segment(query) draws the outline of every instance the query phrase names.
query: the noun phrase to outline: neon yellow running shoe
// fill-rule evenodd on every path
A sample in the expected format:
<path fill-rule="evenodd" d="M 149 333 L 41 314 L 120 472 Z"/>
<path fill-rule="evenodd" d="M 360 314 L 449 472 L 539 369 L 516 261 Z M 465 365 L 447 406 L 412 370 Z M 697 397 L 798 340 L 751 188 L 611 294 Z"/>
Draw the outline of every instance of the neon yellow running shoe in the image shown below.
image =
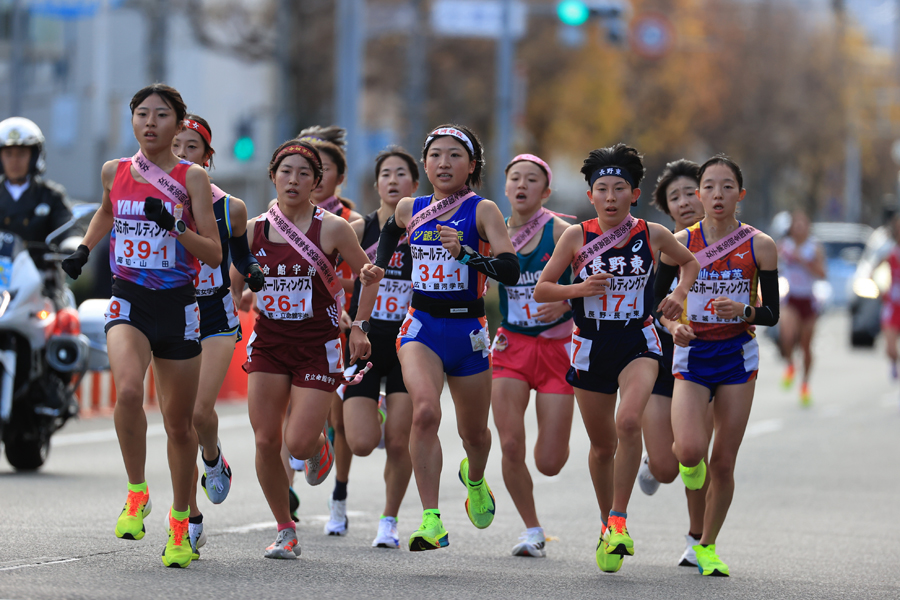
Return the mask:
<path fill-rule="evenodd" d="M 493 522 L 495 511 L 495 500 L 490 488 L 484 479 L 476 486 L 470 485 L 468 475 L 468 458 L 464 458 L 460 465 L 459 473 L 459 479 L 467 487 L 467 499 L 465 505 L 467 514 L 471 522 L 479 529 L 485 529 Z"/>
<path fill-rule="evenodd" d="M 595 555 L 596 563 L 601 571 L 607 573 L 613 573 L 619 570 L 624 560 L 623 556 L 616 554 L 611 554 L 607 553 L 608 541 L 609 535 L 608 528 L 605 528 L 598 541 Z"/>
<path fill-rule="evenodd" d="M 116 537 L 124 539 L 139 540 L 143 538 L 145 534 L 145 528 L 142 520 L 151 513 L 152 508 L 152 504 L 149 497 L 149 489 L 142 492 L 137 492 L 129 490 L 126 502 L 116 524 L 115 531 Z"/>
<path fill-rule="evenodd" d="M 679 470 L 683 481 L 686 488 L 690 490 L 698 490 L 702 488 L 705 482 L 707 468 L 704 459 L 699 464 L 694 467 L 686 467 L 679 463 Z"/>
<path fill-rule="evenodd" d="M 190 541 L 189 532 L 189 518 L 181 519 L 181 520 L 173 518 L 170 511 L 168 518 L 168 541 L 162 553 L 162 562 L 167 567 L 185 568 L 191 563 L 193 552 Z"/>
<path fill-rule="evenodd" d="M 791 388 L 794 381 L 795 375 L 795 368 L 793 364 L 789 363 L 786 368 L 783 375 L 781 382 L 783 389 L 787 390 Z"/>
<path fill-rule="evenodd" d="M 716 555 L 716 548 L 715 544 L 710 544 L 705 547 L 698 544 L 693 547 L 697 559 L 698 569 L 701 575 L 706 576 L 720 576 L 729 577 L 729 567 Z"/>
<path fill-rule="evenodd" d="M 800 390 L 800 402 L 803 407 L 809 407 L 811 404 L 811 396 L 809 388 L 809 384 L 806 382 L 802 382 Z"/>
<path fill-rule="evenodd" d="M 443 525 L 439 515 L 429 511 L 423 513 L 422 522 L 418 530 L 413 533 L 410 537 L 409 546 L 410 551 L 421 551 L 438 549 L 449 546 L 449 535 Z"/>
<path fill-rule="evenodd" d="M 623 517 L 610 516 L 608 522 L 607 535 L 608 533 L 606 553 L 623 556 L 627 555 L 634 556 L 634 543 L 627 530 L 626 521 Z"/>

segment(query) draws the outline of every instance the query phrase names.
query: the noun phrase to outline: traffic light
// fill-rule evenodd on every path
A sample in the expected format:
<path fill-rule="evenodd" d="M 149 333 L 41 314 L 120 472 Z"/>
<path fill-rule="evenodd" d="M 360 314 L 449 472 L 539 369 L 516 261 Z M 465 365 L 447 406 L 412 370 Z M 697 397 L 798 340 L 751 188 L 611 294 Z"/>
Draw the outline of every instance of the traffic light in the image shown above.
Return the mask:
<path fill-rule="evenodd" d="M 585 2 L 578 0 L 563 0 L 557 4 L 557 15 L 559 19 L 563 24 L 571 26 L 579 26 L 585 23 L 590 15 L 590 10 Z"/>
<path fill-rule="evenodd" d="M 560 37 L 565 44 L 571 46 L 580 46 L 584 41 L 584 35 L 579 28 L 590 20 L 595 20 L 606 33 L 607 40 L 615 45 L 623 42 L 625 38 L 625 24 L 623 20 L 625 13 L 625 7 L 620 0 L 562 0 L 556 4 L 557 17 L 562 25 Z"/>
<path fill-rule="evenodd" d="M 247 119 L 242 119 L 238 124 L 236 132 L 236 138 L 233 147 L 233 152 L 235 159 L 241 162 L 247 162 L 251 160 L 255 153 L 255 145 L 253 137 L 253 129 L 252 122 Z"/>

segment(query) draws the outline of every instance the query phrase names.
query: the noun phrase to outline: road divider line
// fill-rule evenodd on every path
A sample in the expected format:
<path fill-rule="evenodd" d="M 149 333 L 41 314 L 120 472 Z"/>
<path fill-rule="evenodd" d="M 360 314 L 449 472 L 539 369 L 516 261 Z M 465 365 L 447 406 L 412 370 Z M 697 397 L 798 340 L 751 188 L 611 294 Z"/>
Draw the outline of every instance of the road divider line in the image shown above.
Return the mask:
<path fill-rule="evenodd" d="M 114 428 L 86 432 L 55 435 L 51 443 L 53 447 L 60 447 L 117 441 L 117 435 Z M 234 429 L 250 425 L 249 416 L 245 414 L 228 416 L 219 418 L 219 430 Z M 147 427 L 147 438 L 165 436 L 165 429 L 163 424 L 154 424 Z"/>
<path fill-rule="evenodd" d="M 73 562 L 81 560 L 81 558 L 63 558 L 59 559 L 51 560 L 48 561 L 31 563 L 6 567 L 0 567 L 0 572 L 4 571 L 8 571 L 26 568 L 43 566 Z"/>
<path fill-rule="evenodd" d="M 778 418 L 749 423 L 745 431 L 745 439 L 757 437 L 768 433 L 772 433 L 781 430 L 784 425 L 783 419 Z"/>

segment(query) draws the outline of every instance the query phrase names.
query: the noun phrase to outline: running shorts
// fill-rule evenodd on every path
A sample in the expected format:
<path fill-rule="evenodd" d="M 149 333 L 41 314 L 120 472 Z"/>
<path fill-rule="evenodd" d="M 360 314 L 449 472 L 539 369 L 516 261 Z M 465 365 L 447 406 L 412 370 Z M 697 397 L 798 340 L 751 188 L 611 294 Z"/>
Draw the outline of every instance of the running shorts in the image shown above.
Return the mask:
<path fill-rule="evenodd" d="M 153 355 L 158 358 L 172 360 L 188 360 L 201 354 L 199 311 L 193 286 L 187 285 L 169 289 L 153 290 L 120 278 L 115 278 L 112 287 L 112 294 L 105 315 L 106 320 L 105 329 L 107 335 L 112 327 L 123 324 L 131 325 L 137 329 L 148 339 Z"/>
<path fill-rule="evenodd" d="M 652 394 L 671 398 L 673 393 L 674 381 L 674 376 L 672 370 L 674 343 L 672 336 L 665 333 L 659 335 L 662 351 L 658 375 L 653 389 Z"/>
<path fill-rule="evenodd" d="M 885 298 L 882 308 L 881 321 L 882 327 L 892 329 L 896 331 L 900 331 L 900 303 L 895 303 Z"/>
<path fill-rule="evenodd" d="M 619 388 L 618 376 L 635 359 L 648 357 L 659 361 L 662 352 L 659 337 L 652 321 L 640 327 L 630 327 L 619 330 L 598 332 L 586 332 L 585 336 L 578 335 L 582 332 L 577 328 L 573 333 L 570 354 L 570 366 L 565 380 L 576 388 L 607 394 L 615 394 Z"/>
<path fill-rule="evenodd" d="M 396 393 L 408 393 L 404 383 L 400 363 L 397 355 L 396 338 L 390 335 L 386 336 L 372 332 L 368 335 L 371 345 L 370 359 L 365 360 L 359 359 L 348 372 L 348 376 L 353 375 L 365 366 L 367 362 L 372 362 L 372 367 L 359 384 L 348 386 L 344 392 L 343 399 L 351 397 L 363 397 L 370 398 L 376 402 L 379 400 L 382 379 L 385 378 L 385 395 Z M 349 348 L 347 354 L 349 361 Z"/>
<path fill-rule="evenodd" d="M 808 297 L 797 297 L 788 295 L 786 304 L 796 310 L 801 320 L 805 321 L 816 318 L 818 312 L 814 298 Z"/>
<path fill-rule="evenodd" d="M 569 362 L 568 349 L 570 342 L 569 338 L 553 339 L 537 336 L 532 336 L 510 331 L 500 326 L 492 346 L 493 379 L 510 378 L 523 381 L 539 393 L 558 394 L 573 394 L 572 386 L 565 381 Z"/>
<path fill-rule="evenodd" d="M 755 379 L 759 368 L 759 352 L 757 338 L 746 332 L 733 338 L 712 341 L 695 339 L 691 341 L 688 347 L 675 346 L 674 350 L 672 370 L 675 378 L 695 382 L 708 388 L 713 396 L 718 386 L 742 384 Z"/>
<path fill-rule="evenodd" d="M 208 296 L 197 298 L 200 311 L 200 337 L 201 341 L 210 337 L 223 336 L 230 336 L 237 333 L 237 341 L 242 340 L 240 322 L 231 292 L 226 288 L 224 294 L 218 294 L 214 296 Z"/>
<path fill-rule="evenodd" d="M 424 311 L 410 308 L 398 334 L 396 345 L 398 351 L 404 345 L 411 342 L 420 342 L 437 354 L 443 364 L 445 373 L 449 376 L 461 377 L 481 373 L 491 368 L 490 343 L 486 317 L 456 319 L 435 317 Z"/>
<path fill-rule="evenodd" d="M 343 383 L 344 355 L 342 339 L 334 330 L 324 338 L 305 340 L 301 343 L 278 346 L 265 346 L 253 345 L 258 338 L 255 330 L 251 335 L 247 344 L 247 360 L 242 367 L 246 373 L 258 372 L 290 375 L 292 385 L 301 388 L 310 388 L 333 392 Z"/>

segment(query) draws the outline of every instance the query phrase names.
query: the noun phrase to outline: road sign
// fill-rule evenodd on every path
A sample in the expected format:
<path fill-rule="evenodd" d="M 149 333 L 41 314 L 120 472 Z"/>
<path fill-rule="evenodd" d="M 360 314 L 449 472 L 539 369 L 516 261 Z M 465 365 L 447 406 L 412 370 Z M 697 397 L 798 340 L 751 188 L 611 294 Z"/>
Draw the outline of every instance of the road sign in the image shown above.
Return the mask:
<path fill-rule="evenodd" d="M 431 28 L 435 34 L 450 37 L 500 38 L 503 30 L 502 3 L 498 0 L 437 0 L 432 4 L 431 17 Z M 511 26 L 513 38 L 520 38 L 525 34 L 527 26 L 527 7 L 520 0 L 512 3 Z"/>
<path fill-rule="evenodd" d="M 657 59 L 666 55 L 674 45 L 675 37 L 675 29 L 667 17 L 659 13 L 649 12 L 637 16 L 633 21 L 630 28 L 630 40 L 632 49 L 646 58 Z"/>
<path fill-rule="evenodd" d="M 97 13 L 102 7 L 104 0 L 30 0 L 25 3 L 30 13 L 44 16 L 65 19 L 73 19 L 90 17 Z M 122 4 L 123 0 L 106 0 L 110 9 L 116 8 Z"/>

